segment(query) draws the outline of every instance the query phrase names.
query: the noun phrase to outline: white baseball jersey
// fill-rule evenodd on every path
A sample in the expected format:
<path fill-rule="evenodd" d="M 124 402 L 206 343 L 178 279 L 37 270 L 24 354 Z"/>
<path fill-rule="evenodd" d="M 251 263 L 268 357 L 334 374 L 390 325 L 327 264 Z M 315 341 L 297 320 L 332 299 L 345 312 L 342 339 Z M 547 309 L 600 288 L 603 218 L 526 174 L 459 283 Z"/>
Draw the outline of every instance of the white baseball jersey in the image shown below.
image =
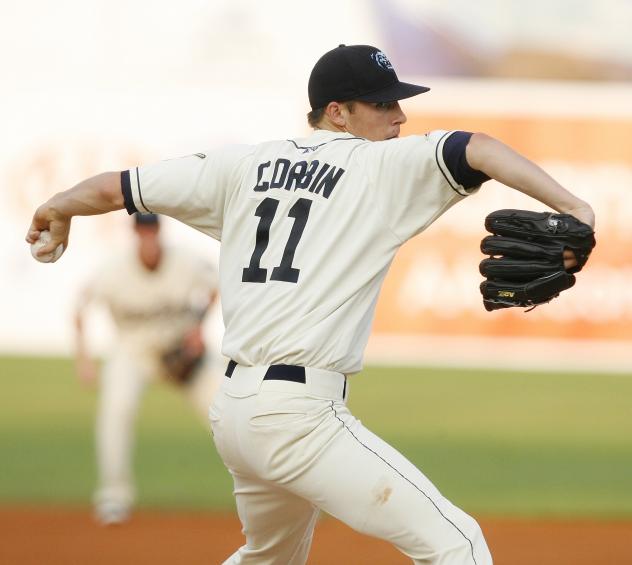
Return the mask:
<path fill-rule="evenodd" d="M 94 279 L 89 288 L 90 297 L 105 304 L 109 310 L 119 335 L 119 342 L 138 354 L 159 355 L 180 341 L 185 333 L 199 322 L 199 315 L 208 303 L 209 296 L 218 286 L 216 274 L 210 263 L 205 263 L 185 251 L 164 245 L 160 264 L 156 270 L 150 272 L 142 265 L 135 247 L 128 249 L 108 262 Z"/>
<path fill-rule="evenodd" d="M 426 135 L 373 142 L 344 133 L 317 130 L 308 138 L 268 142 L 252 146 L 233 146 L 133 169 L 122 177 L 127 210 L 167 214 L 221 241 L 220 283 L 225 331 L 222 353 L 242 365 L 288 364 L 320 368 L 347 374 L 359 372 L 380 288 L 396 251 L 404 242 L 427 227 L 446 210 L 471 192 L 456 182 L 444 162 L 441 148 L 452 132 L 436 131 Z"/>

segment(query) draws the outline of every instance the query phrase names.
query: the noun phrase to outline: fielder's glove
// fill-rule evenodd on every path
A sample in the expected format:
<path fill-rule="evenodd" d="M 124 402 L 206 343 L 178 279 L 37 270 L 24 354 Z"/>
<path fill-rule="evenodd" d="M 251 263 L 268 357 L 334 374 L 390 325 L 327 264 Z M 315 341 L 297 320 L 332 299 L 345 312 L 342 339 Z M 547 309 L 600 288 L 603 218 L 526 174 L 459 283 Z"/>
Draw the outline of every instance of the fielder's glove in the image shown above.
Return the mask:
<path fill-rule="evenodd" d="M 490 257 L 480 262 L 480 272 L 487 279 L 479 285 L 485 307 L 488 311 L 511 307 L 533 307 L 545 303 L 558 296 L 560 292 L 574 286 L 575 274 L 584 266 L 596 242 L 592 228 L 571 215 L 510 209 L 503 209 L 489 214 L 485 221 L 485 228 L 494 235 L 484 237 L 481 243 L 481 251 Z M 563 254 L 565 249 L 573 251 L 577 261 L 577 266 L 565 270 Z"/>
<path fill-rule="evenodd" d="M 196 370 L 203 360 L 205 353 L 205 347 L 201 337 L 200 329 L 196 328 L 184 336 L 182 341 L 167 351 L 162 356 L 162 360 L 168 379 L 174 383 L 179 385 L 183 385 L 188 383 L 192 380 Z"/>

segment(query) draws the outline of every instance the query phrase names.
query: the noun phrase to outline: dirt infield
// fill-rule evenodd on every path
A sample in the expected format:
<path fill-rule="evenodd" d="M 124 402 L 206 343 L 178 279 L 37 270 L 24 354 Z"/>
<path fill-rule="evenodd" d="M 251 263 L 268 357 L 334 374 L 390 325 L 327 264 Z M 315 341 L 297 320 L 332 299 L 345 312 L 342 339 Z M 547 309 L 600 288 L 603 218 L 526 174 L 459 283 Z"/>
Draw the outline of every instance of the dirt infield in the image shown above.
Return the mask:
<path fill-rule="evenodd" d="M 211 514 L 139 512 L 124 526 L 104 528 L 97 525 L 87 510 L 0 508 L 0 565 L 122 565 L 165 564 L 210 565 L 221 563 L 243 540 L 238 522 L 233 515 Z M 482 519 L 481 521 L 497 565 L 620 565 L 632 563 L 632 522 L 548 521 L 531 521 L 512 519 Z M 409 564 L 409 560 L 383 542 L 357 534 L 337 521 L 326 517 L 318 524 L 309 561 L 310 565 L 385 565 Z"/>

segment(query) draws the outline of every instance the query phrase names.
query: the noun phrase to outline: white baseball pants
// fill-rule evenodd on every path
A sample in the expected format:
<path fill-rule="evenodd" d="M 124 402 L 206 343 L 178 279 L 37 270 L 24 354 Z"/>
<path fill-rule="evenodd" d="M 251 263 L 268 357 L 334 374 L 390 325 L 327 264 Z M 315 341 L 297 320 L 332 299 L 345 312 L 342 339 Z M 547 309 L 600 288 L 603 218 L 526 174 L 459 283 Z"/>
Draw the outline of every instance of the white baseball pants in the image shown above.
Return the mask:
<path fill-rule="evenodd" d="M 306 368 L 306 383 L 264 379 L 267 367 L 237 367 L 230 378 L 225 377 L 209 413 L 216 448 L 233 477 L 237 508 L 247 543 L 226 560 L 224 564 L 297 565 L 306 563 L 319 510 L 323 510 L 362 533 L 389 541 L 417 564 L 450 565 L 491 565 L 492 559 L 481 531 L 475 520 L 445 499 L 427 477 L 397 451 L 363 426 L 347 409 L 344 397 L 345 377 L 338 373 Z"/>

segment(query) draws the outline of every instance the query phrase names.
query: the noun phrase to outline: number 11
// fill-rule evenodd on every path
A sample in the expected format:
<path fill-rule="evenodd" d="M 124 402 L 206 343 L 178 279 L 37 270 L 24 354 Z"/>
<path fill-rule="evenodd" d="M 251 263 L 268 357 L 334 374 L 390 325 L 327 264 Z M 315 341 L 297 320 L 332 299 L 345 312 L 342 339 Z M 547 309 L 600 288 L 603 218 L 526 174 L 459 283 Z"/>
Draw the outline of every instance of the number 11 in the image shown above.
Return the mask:
<path fill-rule="evenodd" d="M 270 280 L 274 280 L 295 283 L 299 280 L 300 269 L 292 267 L 294 256 L 308 219 L 312 201 L 301 197 L 289 210 L 288 216 L 295 219 L 279 265 L 272 270 Z M 278 207 L 279 201 L 272 198 L 266 198 L 256 208 L 255 215 L 260 218 L 256 233 L 255 247 L 248 267 L 243 269 L 242 282 L 248 282 L 265 283 L 267 279 L 267 269 L 260 267 L 261 259 L 269 243 L 270 228 Z"/>

